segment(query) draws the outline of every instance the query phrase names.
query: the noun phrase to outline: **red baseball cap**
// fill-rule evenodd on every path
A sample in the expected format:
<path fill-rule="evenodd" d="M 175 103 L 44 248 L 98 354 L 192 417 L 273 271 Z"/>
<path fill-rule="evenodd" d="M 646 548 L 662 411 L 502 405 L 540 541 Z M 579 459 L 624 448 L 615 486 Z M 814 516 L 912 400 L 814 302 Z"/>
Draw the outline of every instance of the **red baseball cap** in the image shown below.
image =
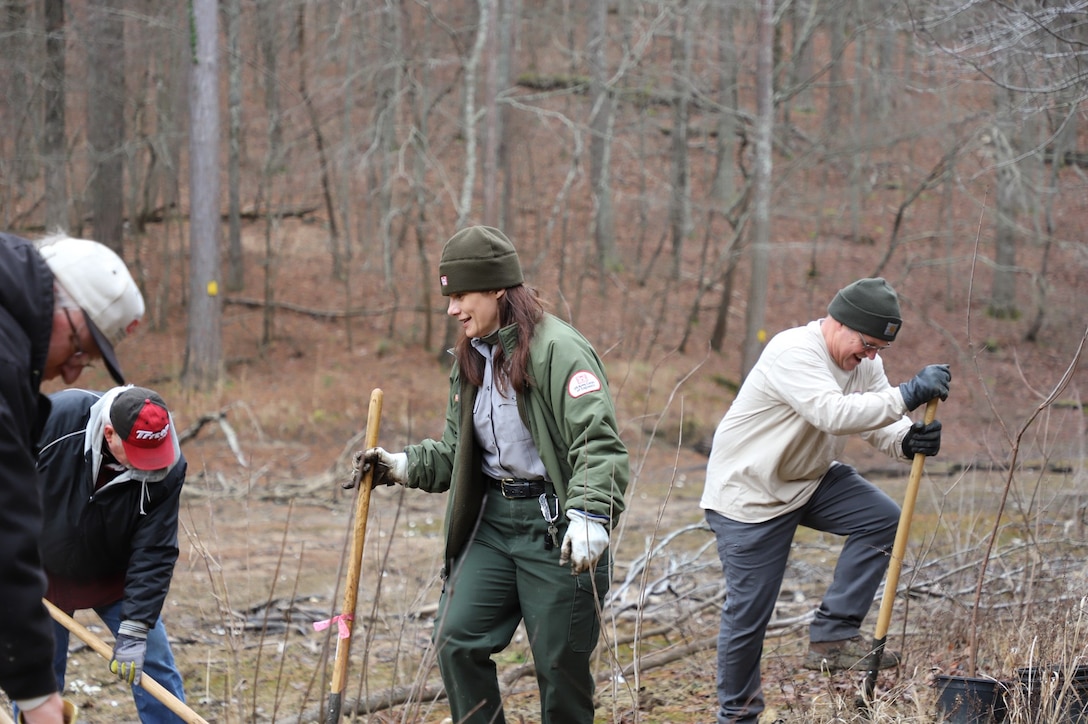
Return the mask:
<path fill-rule="evenodd" d="M 131 467 L 141 470 L 155 470 L 170 467 L 176 462 L 175 447 L 175 435 L 168 410 L 164 401 L 157 393 L 143 387 L 129 387 L 116 396 L 110 407 L 110 421 L 122 441 L 122 445 Z"/>

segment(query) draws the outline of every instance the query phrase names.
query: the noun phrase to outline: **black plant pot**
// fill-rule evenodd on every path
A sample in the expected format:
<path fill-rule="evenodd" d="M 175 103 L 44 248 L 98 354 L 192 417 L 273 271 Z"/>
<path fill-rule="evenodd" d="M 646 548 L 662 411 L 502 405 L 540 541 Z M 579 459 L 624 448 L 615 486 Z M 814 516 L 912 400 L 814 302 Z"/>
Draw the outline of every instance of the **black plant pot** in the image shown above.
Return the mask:
<path fill-rule="evenodd" d="M 1006 713 L 1003 683 L 992 679 L 950 675 L 937 675 L 935 683 L 938 693 L 938 720 L 952 724 L 987 724 L 1004 721 Z"/>
<path fill-rule="evenodd" d="M 1021 702 L 1025 707 L 1029 722 L 1044 722 L 1048 724 L 1088 724 L 1088 666 L 1082 665 L 1070 670 L 1063 670 L 1060 666 L 1044 667 L 1029 667 L 1017 669 Z"/>

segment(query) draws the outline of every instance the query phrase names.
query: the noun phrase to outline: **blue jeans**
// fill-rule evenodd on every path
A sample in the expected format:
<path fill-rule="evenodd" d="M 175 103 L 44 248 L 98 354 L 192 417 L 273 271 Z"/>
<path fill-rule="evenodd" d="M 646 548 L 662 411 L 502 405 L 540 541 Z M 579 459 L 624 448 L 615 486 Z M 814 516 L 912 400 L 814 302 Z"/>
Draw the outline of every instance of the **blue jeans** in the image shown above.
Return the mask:
<path fill-rule="evenodd" d="M 182 679 L 176 665 L 169 645 L 165 628 L 160 618 L 148 632 L 147 649 L 143 671 L 184 703 L 185 699 Z M 137 684 L 132 687 L 133 698 L 142 724 L 181 723 L 182 719 Z M 60 624 L 54 621 L 55 650 L 54 659 L 54 669 L 59 691 L 64 692 L 65 673 L 68 653 L 69 631 Z M 120 622 L 121 600 L 94 610 L 116 637 Z"/>
<path fill-rule="evenodd" d="M 837 641 L 857 635 L 885 572 L 898 525 L 899 506 L 849 465 L 837 464 L 824 476 L 810 500 L 801 508 L 760 523 L 741 523 L 708 509 L 704 515 L 716 537 L 727 593 L 721 612 L 717 657 L 718 724 L 755 724 L 764 708 L 760 664 L 766 628 L 773 614 L 797 526 L 801 526 L 846 537 L 829 586 L 811 624 L 809 634 L 811 642 Z"/>

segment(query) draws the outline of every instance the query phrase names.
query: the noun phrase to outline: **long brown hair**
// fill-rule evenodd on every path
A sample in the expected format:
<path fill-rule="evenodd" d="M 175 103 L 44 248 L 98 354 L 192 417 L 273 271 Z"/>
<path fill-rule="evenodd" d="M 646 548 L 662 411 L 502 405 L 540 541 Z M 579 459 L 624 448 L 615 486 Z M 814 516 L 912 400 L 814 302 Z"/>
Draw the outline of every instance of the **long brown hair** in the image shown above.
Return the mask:
<path fill-rule="evenodd" d="M 516 325 L 517 341 L 512 358 L 506 363 L 504 350 L 501 345 L 494 345 L 493 373 L 500 390 L 512 388 L 516 392 L 523 392 L 529 389 L 532 382 L 529 373 L 529 346 L 536 328 L 545 312 L 537 290 L 523 284 L 507 288 L 505 293 L 498 301 L 500 328 Z M 462 334 L 455 344 L 454 355 L 460 366 L 462 375 L 475 386 L 482 386 L 485 360 L 471 345 L 471 340 Z"/>

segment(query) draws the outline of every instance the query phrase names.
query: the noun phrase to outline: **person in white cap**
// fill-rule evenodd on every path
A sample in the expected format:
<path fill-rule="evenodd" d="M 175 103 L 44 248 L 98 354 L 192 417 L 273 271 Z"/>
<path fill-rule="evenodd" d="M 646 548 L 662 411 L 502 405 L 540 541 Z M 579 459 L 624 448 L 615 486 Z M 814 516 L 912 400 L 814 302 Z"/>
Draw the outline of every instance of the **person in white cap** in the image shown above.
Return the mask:
<path fill-rule="evenodd" d="M 184 702 L 183 684 L 160 616 L 178 555 L 177 531 L 180 496 L 187 470 L 170 412 L 160 395 L 144 387 L 124 386 L 103 393 L 71 388 L 51 395 L 52 410 L 41 436 L 38 466 L 41 478 L 45 522 L 40 547 L 48 582 L 46 598 L 70 615 L 79 609 L 94 609 L 116 638 L 109 670 L 130 684 L 142 724 L 183 721 L 138 685 L 144 672 Z M 55 623 L 54 671 L 58 687 L 63 688 L 68 650 L 68 630 Z"/>
<path fill-rule="evenodd" d="M 4 553 L 0 558 L 0 687 L 20 708 L 27 724 L 57 724 L 65 720 L 64 705 L 58 693 L 52 670 L 53 641 L 51 620 L 41 601 L 46 586 L 37 548 L 42 522 L 34 444 L 50 408 L 40 390 L 41 382 L 59 377 L 68 385 L 77 380 L 84 366 L 101 357 L 117 382 L 123 381 L 113 347 L 138 326 L 144 314 L 144 299 L 122 260 L 113 251 L 98 242 L 58 236 L 36 243 L 13 235 L 0 233 L 0 548 Z"/>

